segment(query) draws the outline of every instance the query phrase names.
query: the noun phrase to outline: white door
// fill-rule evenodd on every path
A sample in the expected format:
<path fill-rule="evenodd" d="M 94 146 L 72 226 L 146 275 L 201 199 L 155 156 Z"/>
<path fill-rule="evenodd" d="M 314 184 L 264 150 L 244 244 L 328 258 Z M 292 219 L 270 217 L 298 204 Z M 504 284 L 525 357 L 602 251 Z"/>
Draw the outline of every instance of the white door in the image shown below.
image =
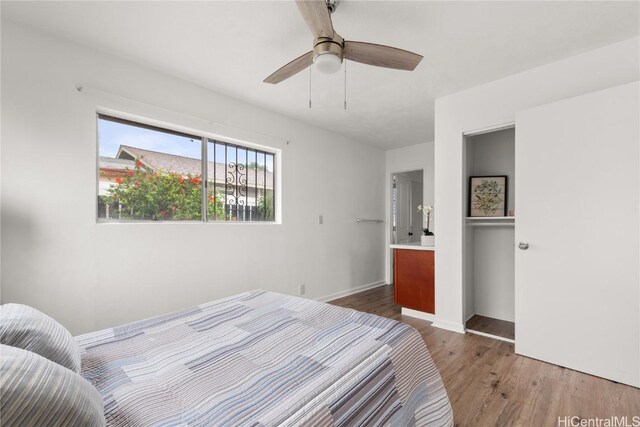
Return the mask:
<path fill-rule="evenodd" d="M 516 116 L 516 266 L 516 353 L 531 357 L 635 386 L 640 386 L 640 223 L 640 157 L 639 86 L 636 82 L 523 111 Z M 518 249 L 518 242 L 528 242 L 528 250 Z"/>
<path fill-rule="evenodd" d="M 396 243 L 400 244 L 410 242 L 410 225 L 411 184 L 410 180 L 404 176 L 399 174 L 395 176 L 396 180 Z"/>

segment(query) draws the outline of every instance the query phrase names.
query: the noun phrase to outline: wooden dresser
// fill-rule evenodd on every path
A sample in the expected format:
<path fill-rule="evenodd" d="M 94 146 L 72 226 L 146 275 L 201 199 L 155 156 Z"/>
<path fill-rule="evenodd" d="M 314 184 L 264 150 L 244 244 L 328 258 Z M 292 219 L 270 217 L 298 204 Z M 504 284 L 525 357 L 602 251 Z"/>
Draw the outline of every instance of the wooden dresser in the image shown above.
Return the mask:
<path fill-rule="evenodd" d="M 403 307 L 428 313 L 435 314 L 435 282 L 434 278 L 435 262 L 435 251 L 433 247 L 424 247 L 417 245 L 391 245 L 394 250 L 394 273 L 395 303 Z"/>

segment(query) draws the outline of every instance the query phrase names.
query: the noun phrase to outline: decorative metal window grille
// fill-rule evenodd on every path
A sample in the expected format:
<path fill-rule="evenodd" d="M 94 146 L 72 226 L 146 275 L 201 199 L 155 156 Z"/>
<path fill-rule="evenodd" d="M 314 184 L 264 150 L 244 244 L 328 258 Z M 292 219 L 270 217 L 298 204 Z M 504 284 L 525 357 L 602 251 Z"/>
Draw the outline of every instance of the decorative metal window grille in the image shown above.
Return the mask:
<path fill-rule="evenodd" d="M 275 221 L 275 177 L 276 157 L 274 153 L 247 146 L 215 140 L 109 116 L 98 114 L 98 220 L 165 220 L 240 221 Z"/>
<path fill-rule="evenodd" d="M 235 144 L 212 140 L 208 140 L 208 158 L 207 183 L 209 191 L 208 202 L 213 203 L 222 195 L 224 203 L 224 218 L 220 218 L 220 209 L 214 209 L 209 219 L 215 221 L 222 219 L 228 221 L 274 221 L 275 217 L 275 172 L 275 154 Z"/>

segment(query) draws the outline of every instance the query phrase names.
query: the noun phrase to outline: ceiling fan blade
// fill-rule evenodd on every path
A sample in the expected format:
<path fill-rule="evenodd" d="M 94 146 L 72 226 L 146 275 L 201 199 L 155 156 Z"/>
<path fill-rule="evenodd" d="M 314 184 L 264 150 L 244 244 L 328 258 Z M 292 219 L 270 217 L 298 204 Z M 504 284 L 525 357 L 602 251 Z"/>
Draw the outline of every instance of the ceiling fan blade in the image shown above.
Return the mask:
<path fill-rule="evenodd" d="M 294 75 L 308 67 L 313 63 L 313 51 L 310 51 L 295 59 L 279 69 L 266 78 L 264 81 L 266 83 L 276 84 Z"/>
<path fill-rule="evenodd" d="M 331 18 L 325 0 L 295 0 L 301 14 L 315 38 L 316 37 L 325 37 L 332 38 L 334 34 Z"/>
<path fill-rule="evenodd" d="M 412 52 L 388 46 L 363 42 L 349 41 L 345 41 L 343 52 L 344 58 L 357 62 L 375 66 L 410 71 L 414 70 L 424 56 Z"/>

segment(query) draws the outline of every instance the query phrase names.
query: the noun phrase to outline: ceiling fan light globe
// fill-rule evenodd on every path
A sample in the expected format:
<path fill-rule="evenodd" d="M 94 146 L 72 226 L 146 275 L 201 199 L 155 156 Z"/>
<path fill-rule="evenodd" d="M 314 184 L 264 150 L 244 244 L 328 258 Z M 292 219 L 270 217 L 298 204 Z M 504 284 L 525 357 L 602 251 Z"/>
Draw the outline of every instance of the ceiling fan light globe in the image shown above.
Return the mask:
<path fill-rule="evenodd" d="M 314 64 L 316 69 L 320 72 L 324 74 L 331 74 L 336 72 L 340 70 L 342 61 L 340 57 L 332 53 L 328 53 L 319 55 L 314 58 Z"/>

